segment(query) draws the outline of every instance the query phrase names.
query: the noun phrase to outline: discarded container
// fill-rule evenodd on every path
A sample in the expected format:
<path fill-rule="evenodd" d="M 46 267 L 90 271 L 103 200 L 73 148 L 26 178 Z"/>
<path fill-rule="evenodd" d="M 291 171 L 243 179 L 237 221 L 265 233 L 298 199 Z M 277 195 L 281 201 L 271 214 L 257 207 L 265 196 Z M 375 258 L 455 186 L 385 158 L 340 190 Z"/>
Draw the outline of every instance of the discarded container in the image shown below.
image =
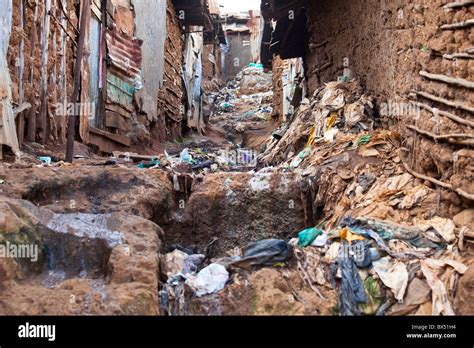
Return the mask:
<path fill-rule="evenodd" d="M 217 264 L 211 264 L 199 272 L 196 277 L 192 277 L 188 278 L 187 283 L 189 285 L 193 288 L 197 297 L 202 297 L 202 296 L 215 293 L 223 289 L 229 279 L 229 274 L 224 266 Z"/>
<path fill-rule="evenodd" d="M 51 165 L 52 161 L 52 158 L 50 157 L 38 157 L 39 160 L 47 165 Z"/>
<path fill-rule="evenodd" d="M 189 153 L 189 149 L 185 148 L 181 153 L 180 156 L 181 161 L 185 163 L 190 163 L 192 162 L 192 158 L 190 154 Z"/>

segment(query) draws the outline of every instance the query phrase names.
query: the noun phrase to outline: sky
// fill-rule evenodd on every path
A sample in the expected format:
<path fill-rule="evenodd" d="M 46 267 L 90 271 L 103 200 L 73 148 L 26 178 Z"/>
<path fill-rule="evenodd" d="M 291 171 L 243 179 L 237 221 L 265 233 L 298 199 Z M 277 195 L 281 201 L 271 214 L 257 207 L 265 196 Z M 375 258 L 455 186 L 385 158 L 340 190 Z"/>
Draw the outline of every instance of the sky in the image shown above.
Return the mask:
<path fill-rule="evenodd" d="M 248 10 L 255 10 L 260 9 L 260 5 L 261 1 L 259 0 L 218 0 L 219 4 L 225 6 L 222 8 L 221 6 L 221 11 L 230 12 L 236 12 Z"/>

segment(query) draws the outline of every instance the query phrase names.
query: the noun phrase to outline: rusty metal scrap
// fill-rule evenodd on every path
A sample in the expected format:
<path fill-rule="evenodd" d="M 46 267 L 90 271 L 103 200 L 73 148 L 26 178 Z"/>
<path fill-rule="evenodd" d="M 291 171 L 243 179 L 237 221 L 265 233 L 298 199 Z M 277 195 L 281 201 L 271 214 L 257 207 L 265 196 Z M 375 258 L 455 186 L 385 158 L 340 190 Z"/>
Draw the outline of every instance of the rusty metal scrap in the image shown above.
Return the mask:
<path fill-rule="evenodd" d="M 108 57 L 112 66 L 120 70 L 124 75 L 124 77 L 128 77 L 133 79 L 139 77 L 141 73 L 142 54 L 141 49 L 142 41 L 128 36 L 115 30 L 111 30 L 106 33 L 107 46 L 108 50 Z"/>

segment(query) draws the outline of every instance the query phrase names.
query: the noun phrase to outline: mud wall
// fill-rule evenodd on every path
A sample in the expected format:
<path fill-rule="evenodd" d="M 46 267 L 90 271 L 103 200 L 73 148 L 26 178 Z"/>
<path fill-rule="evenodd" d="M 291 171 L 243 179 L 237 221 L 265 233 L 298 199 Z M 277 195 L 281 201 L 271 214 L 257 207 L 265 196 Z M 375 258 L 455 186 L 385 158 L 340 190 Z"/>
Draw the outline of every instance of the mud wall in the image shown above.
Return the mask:
<path fill-rule="evenodd" d="M 184 93 L 185 89 L 182 77 L 183 65 L 184 40 L 182 34 L 182 30 L 176 15 L 176 11 L 171 1 L 172 0 L 168 0 L 167 5 L 167 17 L 166 21 L 167 33 L 167 37 L 165 43 L 165 58 L 163 86 L 158 95 L 158 101 L 159 121 L 151 126 L 152 137 L 159 142 L 178 139 L 181 135 L 182 129 L 182 121 L 184 114 L 182 107 L 185 97 Z"/>
<path fill-rule="evenodd" d="M 469 160 L 473 154 L 467 145 L 452 144 L 445 140 L 436 141 L 431 137 L 406 127 L 410 125 L 437 135 L 472 133 L 472 128 L 441 115 L 432 113 L 432 107 L 451 113 L 471 122 L 474 97 L 469 88 L 433 81 L 420 75 L 421 71 L 472 81 L 474 65 L 473 59 L 450 59 L 448 55 L 465 53 L 472 45 L 474 32 L 472 26 L 451 30 L 442 29 L 443 25 L 462 22 L 474 17 L 474 5 L 450 9 L 442 7 L 452 1 L 446 0 L 397 0 L 389 1 L 367 0 L 354 1 L 336 0 L 311 1 L 308 24 L 311 37 L 307 59 L 308 66 L 309 92 L 313 93 L 322 83 L 335 80 L 343 74 L 343 59 L 348 58 L 349 67 L 368 92 L 377 98 L 379 106 L 395 105 L 382 120 L 385 127 L 396 127 L 402 135 L 405 160 L 415 171 L 425 174 L 472 193 L 474 189 L 472 182 L 474 170 Z M 400 109 L 395 107 L 407 105 L 411 92 L 422 92 L 446 100 L 439 103 L 419 95 L 415 99 L 429 107 L 417 109 Z M 452 105 L 466 105 L 471 111 L 465 111 Z"/>
<path fill-rule="evenodd" d="M 69 36 L 74 37 L 73 25 L 77 28 L 78 22 L 73 2 L 64 0 L 61 2 L 70 21 L 66 21 L 64 13 L 60 9 L 58 1 L 51 1 L 49 30 L 46 34 L 44 25 L 46 9 L 46 0 L 33 1 L 13 0 L 13 25 L 7 57 L 12 83 L 12 97 L 14 106 L 29 103 L 32 107 L 20 113 L 16 118 L 17 126 L 17 132 L 20 144 L 27 138 L 44 142 L 64 142 L 66 138 L 66 128 L 67 118 L 58 115 L 53 105 L 69 100 L 72 93 L 73 43 Z M 46 42 L 42 42 L 42 36 L 48 37 L 47 62 L 46 66 L 42 64 L 43 48 Z M 34 134 L 28 134 L 28 119 L 33 121 Z M 42 91 L 43 81 L 46 81 L 44 95 Z"/>
<path fill-rule="evenodd" d="M 275 56 L 273 60 L 273 76 L 272 74 L 273 82 L 273 92 L 274 90 L 273 99 L 273 113 L 272 117 L 279 120 L 283 120 L 283 87 L 282 74 L 284 69 L 283 64 L 283 60 L 279 56 Z"/>

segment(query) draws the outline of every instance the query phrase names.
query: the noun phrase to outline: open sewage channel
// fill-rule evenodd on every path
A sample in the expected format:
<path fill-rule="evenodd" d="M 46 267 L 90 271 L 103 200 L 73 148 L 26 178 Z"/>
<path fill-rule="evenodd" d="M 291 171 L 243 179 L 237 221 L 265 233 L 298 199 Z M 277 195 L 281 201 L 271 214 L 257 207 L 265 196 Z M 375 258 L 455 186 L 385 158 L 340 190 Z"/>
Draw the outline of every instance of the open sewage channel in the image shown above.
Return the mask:
<path fill-rule="evenodd" d="M 247 78 L 262 72 L 249 66 L 240 79 L 253 81 L 253 93 L 243 94 L 239 83 L 234 82 L 212 97 L 214 112 L 211 122 L 216 129 L 225 129 L 226 147 L 209 139 L 184 144 L 146 161 L 141 157 L 123 153 L 108 159 L 98 157 L 78 160 L 72 166 L 60 161 L 51 165 L 39 164 L 35 156 L 25 156 L 21 162 L 2 167 L 3 193 L 0 197 L 1 244 L 38 246 L 37 258 L 0 259 L 0 312 L 4 314 L 57 315 L 441 315 L 472 313 L 472 270 L 471 266 L 472 214 L 470 202 L 447 191 L 442 193 L 431 183 L 406 168 L 406 154 L 400 148 L 400 133 L 383 129 L 377 107 L 356 82 L 330 83 L 316 91 L 312 97 L 302 99 L 293 117 L 272 132 L 268 131 L 271 102 L 267 78 Z M 246 145 L 262 150 L 253 166 L 240 165 L 229 160 L 229 151 L 249 156 Z"/>

